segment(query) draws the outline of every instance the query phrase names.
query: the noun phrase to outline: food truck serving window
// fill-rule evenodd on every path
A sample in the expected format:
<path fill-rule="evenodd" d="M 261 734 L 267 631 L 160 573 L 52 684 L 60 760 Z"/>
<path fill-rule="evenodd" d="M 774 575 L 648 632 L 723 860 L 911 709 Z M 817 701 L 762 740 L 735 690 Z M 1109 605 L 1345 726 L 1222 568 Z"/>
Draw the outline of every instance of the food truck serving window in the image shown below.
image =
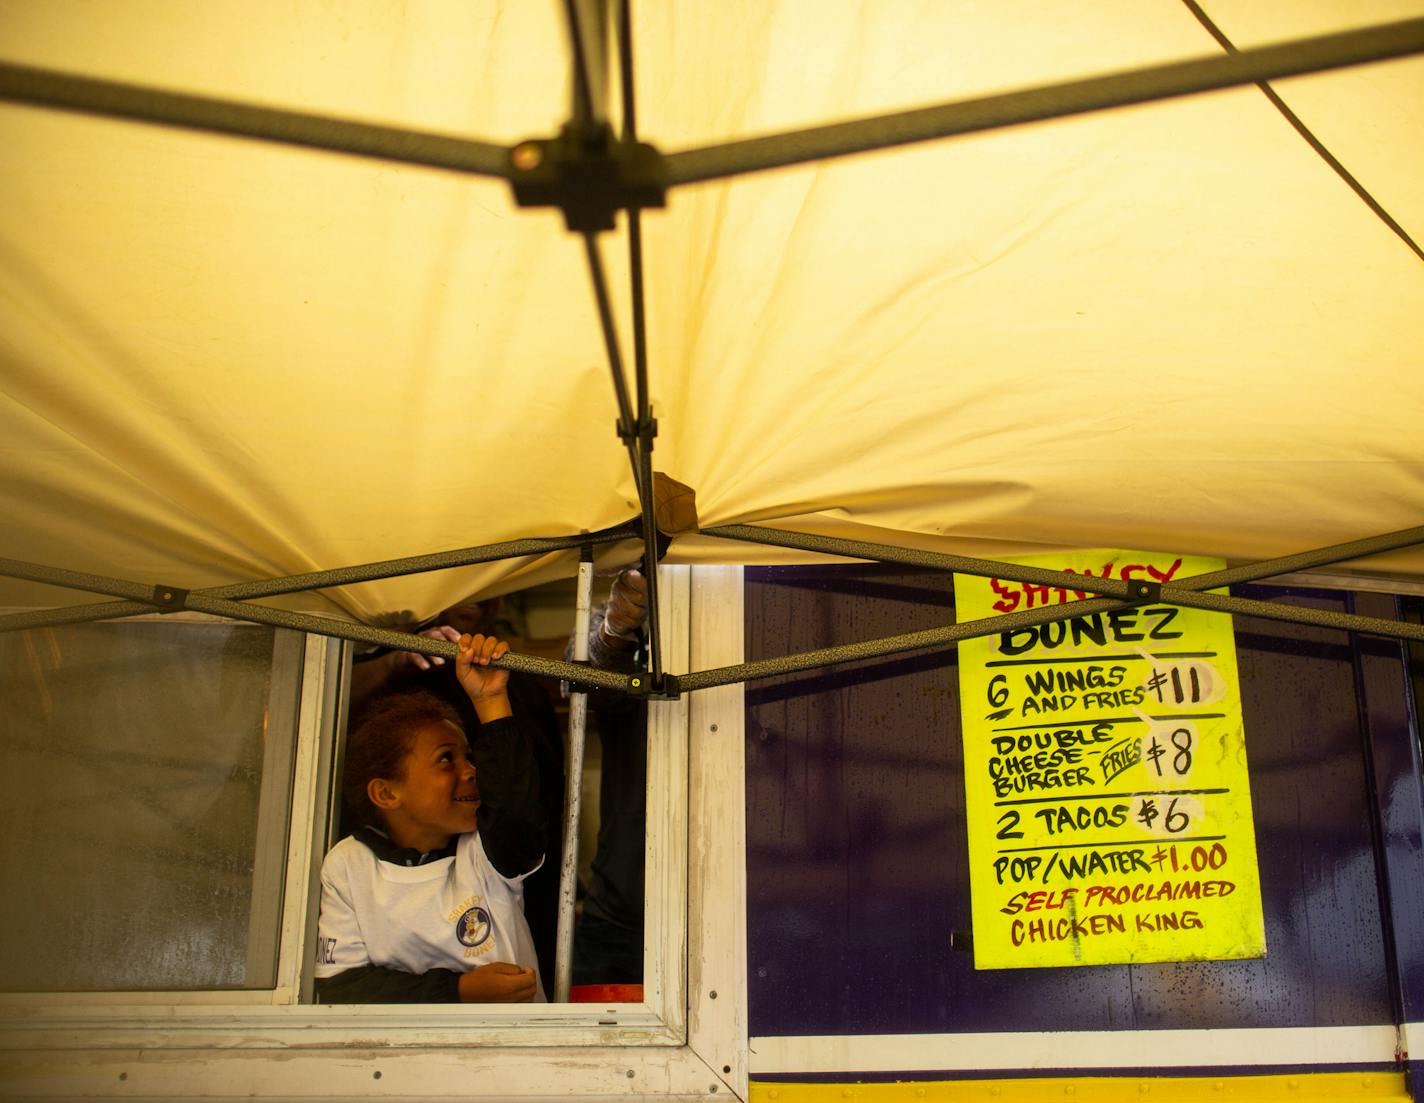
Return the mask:
<path fill-rule="evenodd" d="M 265 1045 L 358 1044 L 679 1046 L 687 1041 L 687 701 L 656 702 L 649 706 L 645 930 L 642 1000 L 629 1000 L 627 989 L 599 993 L 597 1003 L 363 1005 L 319 1004 L 313 999 L 321 861 L 339 832 L 338 789 L 351 667 L 350 646 L 340 640 L 179 614 L 0 635 L 0 737 L 5 749 L 6 830 L 0 833 L 0 862 L 6 878 L 0 921 L 7 949 L 0 971 L 0 1009 L 40 1047 L 73 1045 L 75 1024 L 86 1022 L 85 1047 L 211 1045 L 216 1032 L 234 1046 L 259 1033 Z M 689 573 L 675 568 L 662 589 L 671 662 L 687 662 Z"/>

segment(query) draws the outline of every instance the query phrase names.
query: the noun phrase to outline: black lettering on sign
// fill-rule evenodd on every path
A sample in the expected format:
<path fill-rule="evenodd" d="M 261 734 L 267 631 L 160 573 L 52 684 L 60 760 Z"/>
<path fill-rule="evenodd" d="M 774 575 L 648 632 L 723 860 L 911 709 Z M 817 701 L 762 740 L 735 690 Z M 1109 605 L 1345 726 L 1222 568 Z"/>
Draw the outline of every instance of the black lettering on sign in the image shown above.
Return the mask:
<path fill-rule="evenodd" d="M 1020 839 L 1024 837 L 1022 831 L 1012 830 L 1018 826 L 1020 819 L 1020 814 L 1013 810 L 1009 810 L 999 817 L 999 822 L 1002 826 L 996 834 L 996 838 L 1003 840 L 1012 839 Z"/>
<path fill-rule="evenodd" d="M 1082 918 L 1077 917 L 1051 919 L 1013 920 L 1010 925 L 1010 940 L 1015 947 L 1030 943 L 1064 941 L 1077 942 L 1086 937 L 1116 933 L 1125 933 L 1126 929 L 1123 917 L 1117 915 L 1100 914 Z"/>
<path fill-rule="evenodd" d="M 1160 606 L 1143 609 L 1132 608 L 1116 610 L 1107 614 L 1105 622 L 1102 614 L 1015 629 L 1000 634 L 998 649 L 1004 655 L 1021 655 L 1037 647 L 1051 651 L 1068 643 L 1079 647 L 1085 640 L 1104 647 L 1110 640 L 1114 643 L 1134 643 L 1149 639 L 1168 640 L 1182 638 L 1183 632 L 1168 630 L 1168 626 L 1176 619 L 1179 611 L 1172 607 Z"/>
<path fill-rule="evenodd" d="M 1148 633 L 1149 638 L 1155 640 L 1181 639 L 1184 634 L 1179 631 L 1166 631 L 1167 626 L 1177 617 L 1179 610 L 1173 607 L 1152 607 L 1143 611 L 1145 617 L 1155 620 Z"/>
<path fill-rule="evenodd" d="M 1201 929 L 1205 925 L 1195 910 L 1185 910 L 1179 913 L 1171 912 L 1140 914 L 1134 915 L 1135 929 L 1138 933 L 1172 931 L 1183 929 Z"/>
<path fill-rule="evenodd" d="M 1050 806 L 1036 811 L 1034 815 L 1042 821 L 1049 835 L 1063 834 L 1083 830 L 1122 827 L 1127 821 L 1129 805 L 1119 803 L 1110 807 L 1098 804 L 1089 807 L 1084 805 L 1071 806 L 1067 805 Z"/>
<path fill-rule="evenodd" d="M 1105 785 L 1126 770 L 1142 761 L 1142 748 L 1140 740 L 1130 737 L 1114 745 L 1104 752 L 1099 763 L 1103 776 L 1102 780 Z"/>

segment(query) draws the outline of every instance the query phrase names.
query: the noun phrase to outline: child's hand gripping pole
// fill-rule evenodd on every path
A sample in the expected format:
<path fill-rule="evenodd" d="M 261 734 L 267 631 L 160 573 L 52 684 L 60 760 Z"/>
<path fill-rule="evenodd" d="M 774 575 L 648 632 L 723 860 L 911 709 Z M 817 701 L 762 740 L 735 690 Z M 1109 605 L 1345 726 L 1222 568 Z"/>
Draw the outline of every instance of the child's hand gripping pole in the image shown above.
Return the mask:
<path fill-rule="evenodd" d="M 459 652 L 456 659 L 456 676 L 472 703 L 481 724 L 513 715 L 507 692 L 509 672 L 502 668 L 490 666 L 491 661 L 502 657 L 509 649 L 508 644 L 492 636 L 466 634 L 459 637 Z"/>

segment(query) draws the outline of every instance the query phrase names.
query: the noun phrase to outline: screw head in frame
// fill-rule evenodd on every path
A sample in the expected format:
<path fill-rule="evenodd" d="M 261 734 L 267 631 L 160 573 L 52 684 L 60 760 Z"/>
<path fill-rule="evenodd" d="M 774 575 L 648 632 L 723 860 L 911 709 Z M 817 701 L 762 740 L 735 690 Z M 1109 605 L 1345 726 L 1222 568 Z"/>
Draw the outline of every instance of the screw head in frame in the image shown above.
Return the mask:
<path fill-rule="evenodd" d="M 531 171 L 538 168 L 542 164 L 543 156 L 542 147 L 536 142 L 528 141 L 515 146 L 511 152 L 511 161 L 514 167 L 522 171 Z"/>

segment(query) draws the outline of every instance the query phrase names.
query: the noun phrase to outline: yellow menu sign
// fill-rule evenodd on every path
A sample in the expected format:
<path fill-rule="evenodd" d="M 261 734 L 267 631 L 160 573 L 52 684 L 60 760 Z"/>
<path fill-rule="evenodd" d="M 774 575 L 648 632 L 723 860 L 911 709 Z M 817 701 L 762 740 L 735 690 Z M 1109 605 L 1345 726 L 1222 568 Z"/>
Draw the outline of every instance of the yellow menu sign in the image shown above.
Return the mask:
<path fill-rule="evenodd" d="M 1265 940 L 1234 640 L 1229 616 L 1149 602 L 1137 606 L 981 637 L 958 645 L 975 960 L 979 969 L 1264 957 Z M 1087 575 L 1164 583 L 1222 568 L 1220 560 L 1124 551 L 1098 551 L 1024 557 L 1018 563 Z M 954 579 L 958 622 L 1090 598 L 1091 592 L 959 575 Z"/>

